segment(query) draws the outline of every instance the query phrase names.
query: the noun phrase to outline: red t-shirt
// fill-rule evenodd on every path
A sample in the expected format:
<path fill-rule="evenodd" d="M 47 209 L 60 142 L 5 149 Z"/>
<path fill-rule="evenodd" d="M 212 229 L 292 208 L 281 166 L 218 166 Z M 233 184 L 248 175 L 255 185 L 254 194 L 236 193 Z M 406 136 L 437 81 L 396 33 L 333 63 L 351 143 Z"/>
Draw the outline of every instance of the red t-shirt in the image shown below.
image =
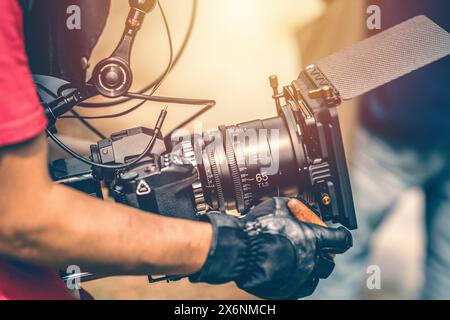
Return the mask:
<path fill-rule="evenodd" d="M 29 68 L 25 51 L 22 24 L 22 12 L 17 0 L 0 0 L 0 142 L 0 148 L 6 146 L 23 142 L 42 133 L 46 126 L 46 119 L 34 86 Z M 8 299 L 73 299 L 73 296 L 69 293 L 65 284 L 58 276 L 56 271 L 15 262 L 0 261 L 0 300 Z M 5 182 L 0 180 L 0 184 Z"/>

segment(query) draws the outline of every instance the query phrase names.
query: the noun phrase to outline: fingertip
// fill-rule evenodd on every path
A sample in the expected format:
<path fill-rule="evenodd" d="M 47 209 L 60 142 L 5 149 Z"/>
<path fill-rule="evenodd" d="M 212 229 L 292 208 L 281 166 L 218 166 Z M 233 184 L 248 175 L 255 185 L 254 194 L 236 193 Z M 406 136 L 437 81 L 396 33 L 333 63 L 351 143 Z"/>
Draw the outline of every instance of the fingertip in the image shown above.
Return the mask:
<path fill-rule="evenodd" d="M 321 240 L 321 246 L 324 251 L 335 253 L 344 253 L 353 246 L 353 241 L 352 234 L 345 227 L 339 227 L 335 229 L 328 228 L 318 229 L 319 233 L 318 234 Z"/>
<path fill-rule="evenodd" d="M 353 238 L 351 232 L 347 229 L 343 227 L 339 227 L 338 230 L 342 233 L 342 237 L 346 240 L 346 250 L 350 249 L 353 245 Z"/>

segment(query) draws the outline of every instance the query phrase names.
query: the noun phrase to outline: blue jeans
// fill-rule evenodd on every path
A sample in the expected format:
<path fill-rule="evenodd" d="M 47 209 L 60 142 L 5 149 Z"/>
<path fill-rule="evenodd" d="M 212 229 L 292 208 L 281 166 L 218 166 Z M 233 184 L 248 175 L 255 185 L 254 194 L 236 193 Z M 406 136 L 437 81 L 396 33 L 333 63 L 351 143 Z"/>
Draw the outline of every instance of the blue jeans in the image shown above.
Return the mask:
<path fill-rule="evenodd" d="M 368 261 L 371 245 L 372 236 L 380 224 L 392 210 L 398 199 L 406 190 L 416 187 L 420 188 L 424 191 L 426 202 L 425 222 L 426 240 L 426 249 L 424 283 L 422 290 L 421 299 L 450 299 L 450 150 L 441 149 L 437 150 L 417 150 L 411 147 L 390 143 L 362 129 L 357 132 L 357 139 L 352 160 L 352 186 L 358 223 L 358 229 L 353 232 L 355 246 L 346 253 L 336 258 L 336 266 L 334 272 L 329 279 L 322 280 L 312 299 L 361 299 L 361 288 L 366 285 Z"/>

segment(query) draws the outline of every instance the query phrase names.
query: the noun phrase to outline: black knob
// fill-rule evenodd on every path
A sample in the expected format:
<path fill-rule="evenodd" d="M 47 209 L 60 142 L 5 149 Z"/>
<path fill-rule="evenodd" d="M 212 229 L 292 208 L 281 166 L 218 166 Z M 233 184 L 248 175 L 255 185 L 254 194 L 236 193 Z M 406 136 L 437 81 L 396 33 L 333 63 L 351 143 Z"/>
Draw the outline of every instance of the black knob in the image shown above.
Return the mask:
<path fill-rule="evenodd" d="M 106 86 L 110 88 L 114 88 L 120 86 L 123 82 L 125 76 L 124 74 L 119 67 L 115 66 L 107 66 L 103 71 L 101 77 L 102 75 L 102 81 L 105 85 Z"/>
<path fill-rule="evenodd" d="M 131 8 L 135 8 L 135 9 L 148 13 L 154 9 L 156 5 L 158 0 L 129 0 L 129 4 Z"/>
<path fill-rule="evenodd" d="M 117 57 L 111 57 L 106 59 L 105 59 L 98 63 L 94 70 L 92 80 L 91 78 L 91 83 L 95 85 L 99 93 L 110 98 L 115 98 L 126 94 L 131 86 L 132 80 L 132 72 L 127 62 Z"/>

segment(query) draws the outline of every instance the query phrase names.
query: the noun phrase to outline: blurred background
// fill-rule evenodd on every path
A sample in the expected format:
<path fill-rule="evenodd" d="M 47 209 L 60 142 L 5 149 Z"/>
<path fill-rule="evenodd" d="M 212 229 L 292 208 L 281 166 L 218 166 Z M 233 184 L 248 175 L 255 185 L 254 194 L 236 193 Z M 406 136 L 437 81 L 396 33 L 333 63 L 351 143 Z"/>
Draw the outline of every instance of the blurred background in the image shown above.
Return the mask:
<path fill-rule="evenodd" d="M 270 74 L 278 74 L 281 84 L 287 84 L 297 77 L 304 66 L 339 49 L 346 47 L 362 38 L 366 29 L 366 2 L 342 0 L 329 1 L 321 0 L 199 0 L 197 20 L 192 38 L 182 59 L 158 91 L 158 95 L 199 98 L 211 98 L 217 100 L 217 106 L 200 118 L 204 129 L 256 119 L 270 117 L 276 114 L 268 79 Z M 421 267 L 423 240 L 421 227 L 422 201 L 420 192 L 412 190 L 400 203 L 396 211 L 376 234 L 371 262 L 380 266 L 383 271 L 383 290 L 367 291 L 360 298 L 413 298 L 421 279 Z M 84 287 L 97 299 L 254 299 L 231 285 L 219 286 L 194 285 L 186 281 L 148 285 L 146 277 L 116 277 L 86 283 Z M 132 62 L 135 73 L 134 88 L 139 88 L 159 75 L 165 69 L 168 59 L 168 46 L 160 14 L 155 10 L 148 18 L 135 46 Z M 112 0 L 112 6 L 108 23 L 90 62 L 92 66 L 112 52 L 120 36 L 128 10 L 128 1 Z M 126 128 L 141 126 L 152 126 L 162 105 L 148 102 L 144 107 L 125 117 L 112 120 L 91 121 L 94 125 L 107 134 Z M 168 19 L 177 49 L 185 35 L 191 12 L 191 0 L 161 0 Z M 340 110 L 341 122 L 348 158 L 351 158 L 351 147 L 354 136 L 358 101 L 343 104 Z M 169 105 L 169 115 L 164 128 L 166 133 L 195 112 L 196 107 Z M 73 120 L 65 120 L 61 127 L 61 133 L 88 139 L 95 140 L 84 127 Z M 93 115 L 96 111 L 80 110 L 85 115 Z M 126 110 L 126 105 L 113 111 Z M 326 286 L 326 280 L 321 282 L 321 286 Z"/>

